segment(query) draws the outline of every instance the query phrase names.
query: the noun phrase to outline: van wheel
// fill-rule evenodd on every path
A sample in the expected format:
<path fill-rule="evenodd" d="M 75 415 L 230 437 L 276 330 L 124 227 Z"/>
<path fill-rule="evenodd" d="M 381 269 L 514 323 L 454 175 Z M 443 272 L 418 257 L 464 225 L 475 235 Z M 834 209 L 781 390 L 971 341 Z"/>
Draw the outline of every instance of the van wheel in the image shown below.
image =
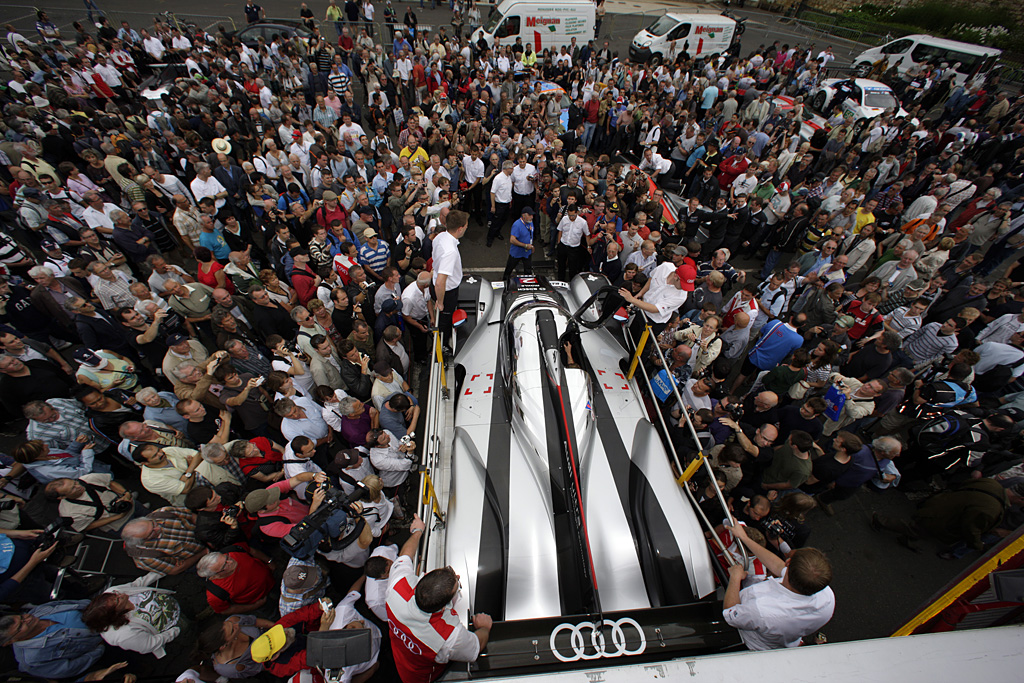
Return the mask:
<path fill-rule="evenodd" d="M 820 112 L 824 112 L 825 105 L 826 99 L 826 94 L 823 92 L 818 92 L 815 96 L 812 102 L 812 107 Z"/>
<path fill-rule="evenodd" d="M 659 53 L 658 53 L 651 56 L 649 63 L 652 67 L 656 67 L 661 65 L 663 61 L 663 56 Z"/>
<path fill-rule="evenodd" d="M 863 78 L 867 77 L 871 70 L 871 64 L 867 62 L 864 62 L 856 65 L 855 70 L 857 77 Z"/>
<path fill-rule="evenodd" d="M 742 35 L 745 31 L 745 23 L 739 21 L 736 25 L 735 30 L 738 35 Z"/>

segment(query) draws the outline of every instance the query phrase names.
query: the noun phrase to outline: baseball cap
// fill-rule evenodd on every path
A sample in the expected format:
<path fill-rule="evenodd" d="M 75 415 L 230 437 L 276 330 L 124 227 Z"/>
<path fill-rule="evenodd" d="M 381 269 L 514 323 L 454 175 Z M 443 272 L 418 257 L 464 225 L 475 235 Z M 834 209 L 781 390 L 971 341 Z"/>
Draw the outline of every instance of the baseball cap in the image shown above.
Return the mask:
<path fill-rule="evenodd" d="M 171 334 L 166 338 L 165 342 L 168 347 L 175 346 L 184 342 L 190 338 L 187 335 L 181 332 L 176 332 Z"/>
<path fill-rule="evenodd" d="M 316 587 L 320 582 L 321 576 L 319 567 L 315 565 L 310 566 L 294 565 L 288 567 L 285 571 L 282 578 L 283 585 L 290 591 L 296 593 L 304 593 Z"/>
<path fill-rule="evenodd" d="M 258 512 L 268 505 L 280 501 L 280 489 L 275 487 L 265 489 L 258 489 L 249 493 L 245 498 L 244 503 L 246 509 L 250 514 L 254 514 Z"/>
<path fill-rule="evenodd" d="M 294 130 L 292 135 L 293 139 L 299 139 L 303 137 L 303 135 L 301 131 L 296 130 L 295 132 Z"/>
<path fill-rule="evenodd" d="M 683 263 L 675 270 L 680 279 L 680 287 L 683 291 L 692 292 L 695 288 L 695 281 L 697 274 L 696 270 L 690 263 Z"/>
<path fill-rule="evenodd" d="M 284 627 L 278 624 L 273 627 L 253 641 L 250 648 L 250 653 L 253 661 L 260 663 L 268 661 L 285 646 L 287 640 Z"/>
<path fill-rule="evenodd" d="M 50 240 L 46 240 L 41 243 L 41 249 L 48 251 L 52 250 L 56 250 L 60 248 L 58 244 L 54 241 Z"/>
<path fill-rule="evenodd" d="M 782 182 L 777 188 L 779 192 L 788 192 L 790 189 L 789 183 L 787 182 Z"/>
<path fill-rule="evenodd" d="M 95 352 L 87 348 L 81 348 L 75 350 L 72 355 L 73 359 L 78 363 L 90 366 L 99 366 L 102 360 Z"/>
<path fill-rule="evenodd" d="M 24 197 L 40 198 L 42 195 L 38 189 L 34 188 L 26 188 L 23 192 Z"/>
<path fill-rule="evenodd" d="M 363 237 L 368 238 L 373 237 L 377 235 L 377 232 L 372 228 L 367 228 L 362 233 Z"/>
<path fill-rule="evenodd" d="M 337 194 L 330 190 L 328 190 L 323 193 L 322 197 L 324 201 L 337 200 L 338 198 Z"/>
<path fill-rule="evenodd" d="M 533 215 L 536 213 L 535 212 L 532 207 L 526 206 L 522 209 L 521 214 Z"/>
<path fill-rule="evenodd" d="M 847 329 L 849 329 L 853 327 L 855 323 L 855 319 L 851 316 L 847 315 L 837 317 L 836 324 Z"/>
<path fill-rule="evenodd" d="M 381 311 L 384 313 L 391 313 L 398 310 L 399 306 L 398 302 L 394 299 L 386 299 L 381 305 Z"/>

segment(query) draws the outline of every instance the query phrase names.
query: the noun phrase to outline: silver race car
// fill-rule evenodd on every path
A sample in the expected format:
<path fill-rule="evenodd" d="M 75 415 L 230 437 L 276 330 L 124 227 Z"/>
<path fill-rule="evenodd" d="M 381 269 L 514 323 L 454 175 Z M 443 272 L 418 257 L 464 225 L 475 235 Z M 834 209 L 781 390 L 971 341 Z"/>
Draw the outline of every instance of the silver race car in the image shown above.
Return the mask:
<path fill-rule="evenodd" d="M 454 417 L 443 553 L 426 567 L 451 565 L 462 579 L 461 615 L 486 612 L 498 622 L 487 649 L 474 667 L 477 672 L 504 672 L 522 667 L 569 666 L 574 662 L 621 657 L 663 658 L 716 651 L 736 643 L 736 633 L 722 621 L 721 604 L 714 598 L 716 567 L 693 507 L 676 480 L 660 434 L 652 422 L 637 382 L 626 377 L 627 353 L 620 324 L 608 322 L 615 297 L 604 275 L 582 274 L 566 285 L 537 277 L 515 277 L 505 286 L 470 277 L 461 288 L 462 307 L 470 314 L 460 331 L 455 356 Z"/>

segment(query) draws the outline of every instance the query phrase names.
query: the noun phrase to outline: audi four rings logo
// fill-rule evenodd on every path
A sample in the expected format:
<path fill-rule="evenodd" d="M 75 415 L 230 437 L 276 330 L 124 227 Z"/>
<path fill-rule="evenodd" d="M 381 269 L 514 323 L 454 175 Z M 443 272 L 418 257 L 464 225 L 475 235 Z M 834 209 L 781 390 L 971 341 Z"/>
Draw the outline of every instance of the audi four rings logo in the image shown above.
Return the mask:
<path fill-rule="evenodd" d="M 554 656 L 561 662 L 571 662 L 581 660 L 592 660 L 600 658 L 611 658 L 626 655 L 638 655 L 646 650 L 646 639 L 642 628 L 633 618 L 622 618 L 616 621 L 606 619 L 601 622 L 585 622 L 578 624 L 563 623 L 557 626 L 550 634 L 550 648 Z M 570 637 L 571 656 L 563 654 L 556 644 L 556 639 L 562 631 L 569 631 Z M 628 646 L 625 625 L 635 629 L 640 644 L 631 650 Z M 610 627 L 613 650 L 606 649 L 606 642 L 604 632 L 604 627 Z M 589 630 L 589 645 L 585 634 Z"/>

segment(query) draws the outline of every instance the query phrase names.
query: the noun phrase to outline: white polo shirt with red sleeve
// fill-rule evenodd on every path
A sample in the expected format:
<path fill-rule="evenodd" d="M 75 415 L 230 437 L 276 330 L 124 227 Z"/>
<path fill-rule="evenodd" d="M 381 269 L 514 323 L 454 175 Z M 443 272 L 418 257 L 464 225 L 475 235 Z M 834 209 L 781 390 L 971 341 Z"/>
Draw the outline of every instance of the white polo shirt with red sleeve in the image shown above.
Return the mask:
<path fill-rule="evenodd" d="M 456 611 L 449 606 L 432 614 L 424 613 L 416 604 L 414 593 L 417 579 L 412 558 L 402 555 L 391 565 L 386 607 L 391 636 L 392 650 L 397 670 L 403 683 L 430 683 L 441 675 L 448 661 L 475 661 L 480 650 L 478 638 L 465 627 Z"/>

